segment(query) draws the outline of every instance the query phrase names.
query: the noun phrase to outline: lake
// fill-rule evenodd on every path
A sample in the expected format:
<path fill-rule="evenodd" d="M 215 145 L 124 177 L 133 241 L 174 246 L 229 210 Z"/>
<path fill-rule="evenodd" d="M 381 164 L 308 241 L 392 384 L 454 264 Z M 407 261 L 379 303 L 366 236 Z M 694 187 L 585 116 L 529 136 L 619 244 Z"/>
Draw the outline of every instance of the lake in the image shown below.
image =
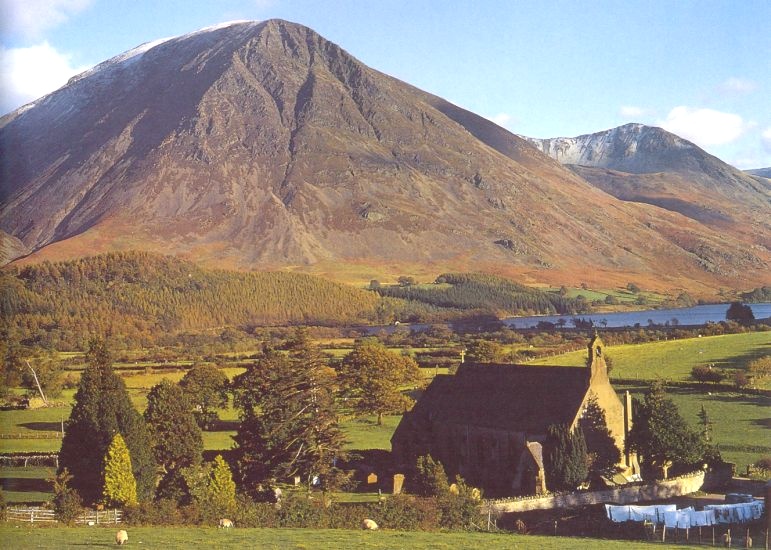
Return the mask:
<path fill-rule="evenodd" d="M 639 325 L 645 327 L 651 322 L 662 325 L 666 323 L 684 325 L 702 325 L 708 322 L 726 321 L 726 314 L 729 304 L 712 304 L 695 306 L 687 308 L 662 309 L 628 312 L 604 313 L 577 315 L 565 315 L 514 317 L 503 319 L 504 323 L 513 328 L 532 328 L 542 321 L 556 323 L 561 319 L 565 319 L 567 327 L 572 327 L 571 318 L 591 319 L 596 327 L 622 327 Z M 747 304 L 752 308 L 755 319 L 763 319 L 771 317 L 771 303 Z M 606 326 L 603 321 L 607 322 Z"/>

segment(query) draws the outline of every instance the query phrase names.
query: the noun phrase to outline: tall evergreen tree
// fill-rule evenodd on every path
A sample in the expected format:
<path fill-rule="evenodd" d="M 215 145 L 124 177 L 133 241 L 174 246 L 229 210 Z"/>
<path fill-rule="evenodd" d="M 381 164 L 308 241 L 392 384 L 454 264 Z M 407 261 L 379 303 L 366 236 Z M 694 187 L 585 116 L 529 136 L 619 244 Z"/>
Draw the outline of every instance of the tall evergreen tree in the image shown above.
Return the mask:
<path fill-rule="evenodd" d="M 128 448 L 121 435 L 117 432 L 108 448 L 104 461 L 104 484 L 103 493 L 104 503 L 109 506 L 135 505 L 137 501 L 137 487 L 136 480 L 133 474 L 131 459 Z"/>
<path fill-rule="evenodd" d="M 332 477 L 335 459 L 343 455 L 344 438 L 338 426 L 335 408 L 335 373 L 312 346 L 304 344 L 293 349 L 289 357 L 270 350 L 243 374 L 233 380 L 237 404 L 241 410 L 241 420 L 236 437 L 239 474 L 244 488 L 252 494 L 257 494 L 257 485 L 269 479 L 285 480 L 297 475 L 309 482 L 317 476 L 322 482 Z"/>
<path fill-rule="evenodd" d="M 148 404 L 144 414 L 153 442 L 153 451 L 156 462 L 163 468 L 163 477 L 156 491 L 156 497 L 165 497 L 180 500 L 186 496 L 185 484 L 181 476 L 181 469 L 201 463 L 203 448 L 202 434 L 193 414 L 190 404 L 179 385 L 165 379 L 153 387 L 148 395 Z"/>
<path fill-rule="evenodd" d="M 71 486 L 78 492 L 86 504 L 100 501 L 104 480 L 104 456 L 115 434 L 121 434 L 129 450 L 133 471 L 137 484 L 137 496 L 141 501 L 151 497 L 155 481 L 156 467 L 152 454 L 152 446 L 148 430 L 140 414 L 133 408 L 123 380 L 114 373 L 109 351 L 103 341 L 92 340 L 86 357 L 87 365 L 82 375 L 72 411 L 66 426 L 59 457 L 59 472 L 68 469 L 72 476 Z"/>
<path fill-rule="evenodd" d="M 605 412 L 599 405 L 596 397 L 591 397 L 587 404 L 581 421 L 581 425 L 589 452 L 591 472 L 603 475 L 611 475 L 615 473 L 621 460 L 621 452 L 615 443 L 607 424 Z"/>
<path fill-rule="evenodd" d="M 674 402 L 666 396 L 664 385 L 654 381 L 642 402 L 635 400 L 634 415 L 634 423 L 626 443 L 632 451 L 637 452 L 643 466 L 656 476 L 667 477 L 669 468 L 673 465 L 689 465 L 702 460 L 706 449 L 698 433 L 690 427 L 680 413 Z"/>
<path fill-rule="evenodd" d="M 574 490 L 588 478 L 588 459 L 586 443 L 582 430 L 579 426 L 571 432 L 566 425 L 552 425 L 547 428 L 547 438 L 544 444 L 544 464 L 547 485 L 550 490 Z"/>

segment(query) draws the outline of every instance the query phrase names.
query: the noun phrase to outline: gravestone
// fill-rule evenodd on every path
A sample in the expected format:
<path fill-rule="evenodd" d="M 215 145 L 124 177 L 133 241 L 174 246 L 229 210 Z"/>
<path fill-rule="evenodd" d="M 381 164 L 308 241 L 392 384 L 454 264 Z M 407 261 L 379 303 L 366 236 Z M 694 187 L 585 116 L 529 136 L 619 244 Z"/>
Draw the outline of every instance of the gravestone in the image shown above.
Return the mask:
<path fill-rule="evenodd" d="M 403 484 L 405 478 L 404 474 L 396 473 L 393 477 L 393 490 L 392 494 L 395 495 L 401 494 Z"/>
<path fill-rule="evenodd" d="M 367 484 L 371 484 L 369 485 L 376 484 L 378 481 L 378 476 L 373 472 L 374 473 L 370 473 L 367 477 Z"/>

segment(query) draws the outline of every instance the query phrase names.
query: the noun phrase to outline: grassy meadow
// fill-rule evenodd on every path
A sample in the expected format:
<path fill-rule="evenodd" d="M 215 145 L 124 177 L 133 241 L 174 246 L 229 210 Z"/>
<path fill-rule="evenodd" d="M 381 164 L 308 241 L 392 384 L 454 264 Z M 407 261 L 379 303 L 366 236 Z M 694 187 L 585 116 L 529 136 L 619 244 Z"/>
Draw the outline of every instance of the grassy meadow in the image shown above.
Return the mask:
<path fill-rule="evenodd" d="M 643 550 L 662 547 L 661 543 L 539 536 L 491 533 L 374 531 L 299 529 L 241 529 L 223 530 L 201 527 L 178 528 L 128 528 L 129 539 L 127 545 L 136 547 L 174 549 L 201 548 L 234 549 L 239 548 L 259 548 L 265 550 L 310 549 L 316 550 L 369 549 L 375 550 L 388 549 L 422 548 L 434 550 L 453 550 L 481 548 L 559 550 L 568 548 L 576 550 Z M 5 525 L 0 527 L 0 542 L 4 547 L 17 549 L 62 548 L 91 548 L 114 547 L 115 528 L 86 527 L 74 528 L 39 528 Z M 678 549 L 697 548 L 697 546 L 677 545 Z"/>
<path fill-rule="evenodd" d="M 651 380 L 658 379 L 681 380 L 689 380 L 692 368 L 698 365 L 714 364 L 715 367 L 731 370 L 738 369 L 746 369 L 749 362 L 763 355 L 771 354 L 771 331 L 731 334 L 679 340 L 669 340 L 640 344 L 608 346 L 606 351 L 613 361 L 612 378 Z M 587 353 L 583 350 L 557 356 L 544 358 L 533 361 L 534 364 L 577 366 L 584 364 Z"/>

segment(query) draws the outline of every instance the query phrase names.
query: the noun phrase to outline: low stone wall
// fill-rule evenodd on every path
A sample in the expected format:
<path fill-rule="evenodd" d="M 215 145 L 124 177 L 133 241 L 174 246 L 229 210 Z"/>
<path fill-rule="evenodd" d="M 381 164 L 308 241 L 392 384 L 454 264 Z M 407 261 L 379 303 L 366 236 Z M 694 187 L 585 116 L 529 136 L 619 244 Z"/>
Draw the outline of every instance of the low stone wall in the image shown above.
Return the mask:
<path fill-rule="evenodd" d="M 763 496 L 764 494 L 765 487 L 768 482 L 764 480 L 757 480 L 739 477 L 735 477 L 730 480 L 727 488 L 732 492 L 750 494 L 754 496 Z"/>
<path fill-rule="evenodd" d="M 576 508 L 588 505 L 605 503 L 626 504 L 655 500 L 660 500 L 693 493 L 701 489 L 704 482 L 705 472 L 699 471 L 694 473 L 652 483 L 628 485 L 621 487 L 599 491 L 575 492 L 549 495 L 541 497 L 526 497 L 517 499 L 499 500 L 488 501 L 491 510 L 500 513 L 524 512 L 533 510 L 559 508 Z"/>

